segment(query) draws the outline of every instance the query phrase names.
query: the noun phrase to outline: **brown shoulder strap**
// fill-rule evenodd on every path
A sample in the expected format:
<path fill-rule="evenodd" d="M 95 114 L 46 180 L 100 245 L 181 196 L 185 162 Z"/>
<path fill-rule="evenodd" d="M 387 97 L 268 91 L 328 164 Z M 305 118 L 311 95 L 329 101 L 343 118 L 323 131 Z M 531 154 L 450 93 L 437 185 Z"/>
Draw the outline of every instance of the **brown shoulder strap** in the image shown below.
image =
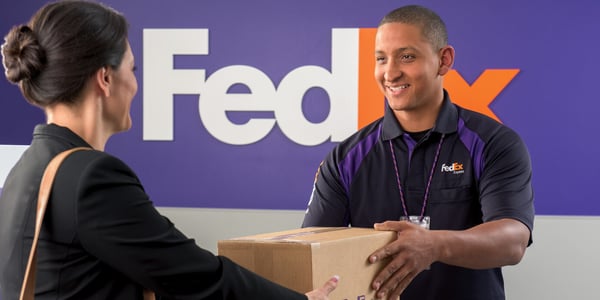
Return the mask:
<path fill-rule="evenodd" d="M 37 209 L 35 217 L 35 232 L 33 236 L 33 241 L 31 245 L 31 250 L 25 271 L 25 276 L 21 290 L 20 300 L 33 300 L 35 296 L 35 270 L 37 254 L 37 244 L 42 226 L 42 221 L 48 205 L 48 200 L 56 172 L 58 168 L 65 158 L 75 151 L 84 150 L 92 150 L 91 148 L 85 147 L 77 147 L 61 152 L 52 159 L 46 168 L 40 184 L 40 190 L 38 194 L 38 198 Z M 154 300 L 155 298 L 154 292 L 148 290 L 144 290 L 144 300 Z"/>
<path fill-rule="evenodd" d="M 37 248 L 37 243 L 43 219 L 47 205 L 51 189 L 57 170 L 65 158 L 73 152 L 81 150 L 92 150 L 91 148 L 85 147 L 77 147 L 61 152 L 52 159 L 46 168 L 41 181 L 38 197 L 36 216 L 36 220 L 34 236 L 22 287 L 20 296 L 20 300 L 33 300 L 35 291 L 35 283 Z M 155 300 L 155 295 L 152 291 L 144 290 L 144 300 Z"/>
<path fill-rule="evenodd" d="M 54 178 L 59 167 L 63 160 L 71 153 L 80 150 L 90 150 L 90 148 L 84 147 L 77 147 L 64 151 L 60 153 L 52 159 L 46 168 L 41 181 L 38 197 L 36 216 L 36 220 L 34 236 L 23 283 L 20 296 L 20 300 L 34 300 L 36 262 L 37 244 L 42 222 L 47 205 L 50 192 Z"/>

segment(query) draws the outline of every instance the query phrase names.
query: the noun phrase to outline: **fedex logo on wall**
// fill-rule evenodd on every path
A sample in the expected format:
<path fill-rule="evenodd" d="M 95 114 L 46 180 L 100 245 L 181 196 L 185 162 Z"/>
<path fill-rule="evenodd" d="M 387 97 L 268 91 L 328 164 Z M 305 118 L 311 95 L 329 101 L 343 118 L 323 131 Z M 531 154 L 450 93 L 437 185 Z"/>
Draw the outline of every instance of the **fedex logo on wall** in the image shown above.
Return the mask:
<path fill-rule="evenodd" d="M 232 65 L 217 70 L 207 78 L 205 69 L 174 69 L 173 64 L 173 55 L 209 55 L 209 29 L 143 29 L 143 96 L 143 139 L 149 141 L 173 141 L 174 131 L 173 96 L 177 94 L 195 94 L 203 97 L 198 106 L 200 118 L 208 132 L 221 142 L 234 145 L 245 145 L 260 141 L 277 125 L 290 140 L 302 145 L 313 146 L 327 141 L 338 142 L 344 140 L 358 129 L 383 115 L 383 97 L 373 77 L 375 28 L 333 28 L 332 33 L 331 65 L 329 69 L 322 66 L 308 65 L 291 70 L 276 86 L 266 73 L 255 67 L 244 65 Z M 488 106 L 520 70 L 517 69 L 485 70 L 471 86 L 454 70 L 445 76 L 445 88 L 451 93 L 453 101 L 463 106 L 488 115 L 498 120 Z M 311 88 L 320 88 L 327 92 L 329 99 L 329 113 L 323 121 L 316 123 L 307 120 L 302 110 L 303 95 Z M 275 118 L 254 118 L 243 124 L 235 124 L 228 119 L 227 112 L 234 111 L 272 111 Z M 228 88 L 241 83 L 249 89 L 250 93 L 228 93 Z"/>

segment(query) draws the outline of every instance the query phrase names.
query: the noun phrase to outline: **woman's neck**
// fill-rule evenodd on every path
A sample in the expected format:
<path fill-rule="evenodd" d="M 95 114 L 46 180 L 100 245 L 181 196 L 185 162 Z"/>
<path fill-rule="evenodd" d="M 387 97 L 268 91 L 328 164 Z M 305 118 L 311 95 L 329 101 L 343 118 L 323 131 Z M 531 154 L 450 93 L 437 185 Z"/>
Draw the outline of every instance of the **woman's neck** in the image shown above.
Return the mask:
<path fill-rule="evenodd" d="M 59 103 L 45 109 L 48 124 L 52 123 L 61 126 L 68 128 L 83 139 L 95 149 L 103 152 L 106 142 L 110 136 L 104 129 L 100 112 L 96 106 L 95 101 L 90 100 L 88 101 L 82 101 L 75 104 L 71 104 Z"/>

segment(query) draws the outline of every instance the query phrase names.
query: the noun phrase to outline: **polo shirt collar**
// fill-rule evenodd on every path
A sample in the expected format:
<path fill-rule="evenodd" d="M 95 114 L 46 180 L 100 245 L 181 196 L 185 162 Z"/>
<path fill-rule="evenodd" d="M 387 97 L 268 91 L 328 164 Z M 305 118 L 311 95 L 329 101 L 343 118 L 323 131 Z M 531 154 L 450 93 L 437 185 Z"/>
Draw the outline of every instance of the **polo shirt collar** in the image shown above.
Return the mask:
<path fill-rule="evenodd" d="M 441 109 L 431 132 L 437 132 L 441 134 L 449 134 L 457 131 L 458 121 L 458 112 L 456 107 L 452 102 L 446 90 L 444 88 L 444 97 Z M 387 140 L 394 139 L 403 135 L 405 132 L 401 127 L 392 110 L 386 102 L 385 111 L 382 123 L 382 139 Z"/>

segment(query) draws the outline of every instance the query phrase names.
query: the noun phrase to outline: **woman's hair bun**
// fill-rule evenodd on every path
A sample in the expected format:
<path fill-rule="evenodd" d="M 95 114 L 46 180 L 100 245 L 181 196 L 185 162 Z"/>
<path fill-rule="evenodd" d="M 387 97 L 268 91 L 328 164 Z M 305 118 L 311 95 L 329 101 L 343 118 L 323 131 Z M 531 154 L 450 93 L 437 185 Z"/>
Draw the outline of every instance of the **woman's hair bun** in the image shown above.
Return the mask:
<path fill-rule="evenodd" d="M 29 80 L 35 78 L 42 70 L 45 66 L 46 62 L 45 52 L 39 43 L 37 38 L 31 28 L 26 25 L 20 25 L 12 28 L 5 38 L 5 42 L 2 46 L 3 66 L 4 64 L 6 78 L 13 83 L 18 83 L 23 80 Z"/>

